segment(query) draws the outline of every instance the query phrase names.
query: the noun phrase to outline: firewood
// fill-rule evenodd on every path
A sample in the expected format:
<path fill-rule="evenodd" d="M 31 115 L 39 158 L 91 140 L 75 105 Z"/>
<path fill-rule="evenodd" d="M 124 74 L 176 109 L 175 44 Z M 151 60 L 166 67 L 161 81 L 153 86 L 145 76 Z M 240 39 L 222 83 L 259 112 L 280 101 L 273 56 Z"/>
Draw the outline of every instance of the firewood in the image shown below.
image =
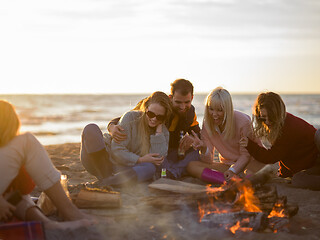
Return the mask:
<path fill-rule="evenodd" d="M 274 206 L 274 202 L 270 202 L 272 203 L 259 203 L 258 206 L 259 207 L 261 211 L 265 212 L 269 212 L 268 213 L 272 210 Z"/>
<path fill-rule="evenodd" d="M 202 193 L 206 192 L 207 188 L 206 186 L 197 184 L 188 183 L 165 178 L 161 178 L 148 185 L 149 189 L 158 192 L 156 193 L 166 192 L 170 192 L 180 194 L 191 194 Z"/>
<path fill-rule="evenodd" d="M 74 201 L 76 206 L 80 208 L 119 208 L 121 205 L 121 200 L 120 193 L 118 192 L 105 191 L 93 190 L 85 189 L 81 189 L 81 190 Z"/>
<path fill-rule="evenodd" d="M 196 206 L 196 200 L 192 196 L 188 196 L 166 195 L 162 195 L 158 196 L 151 196 L 142 198 L 141 200 L 147 204 L 161 210 L 167 211 L 180 209 L 183 205 L 194 205 L 195 208 Z"/>
<path fill-rule="evenodd" d="M 274 231 L 288 231 L 288 229 L 287 227 L 289 223 L 289 219 L 288 218 L 280 217 L 273 217 L 268 219 L 269 223 L 269 227 Z"/>
<path fill-rule="evenodd" d="M 277 190 L 275 186 L 263 186 L 259 188 L 254 189 L 256 190 L 255 191 L 254 195 L 259 198 L 260 202 L 263 199 L 273 198 L 277 198 L 278 197 Z"/>
<path fill-rule="evenodd" d="M 298 210 L 299 210 L 299 206 L 294 204 L 287 204 L 285 208 L 285 214 L 290 218 L 297 214 Z"/>
<path fill-rule="evenodd" d="M 266 214 L 262 212 L 255 212 L 237 211 L 239 212 L 217 213 L 205 214 L 201 220 L 201 223 L 203 223 L 210 227 L 218 227 L 222 226 L 225 227 L 229 227 L 233 226 L 239 222 L 241 227 L 245 227 L 252 228 L 253 231 L 259 231 L 264 229 L 267 227 L 268 223 Z"/>

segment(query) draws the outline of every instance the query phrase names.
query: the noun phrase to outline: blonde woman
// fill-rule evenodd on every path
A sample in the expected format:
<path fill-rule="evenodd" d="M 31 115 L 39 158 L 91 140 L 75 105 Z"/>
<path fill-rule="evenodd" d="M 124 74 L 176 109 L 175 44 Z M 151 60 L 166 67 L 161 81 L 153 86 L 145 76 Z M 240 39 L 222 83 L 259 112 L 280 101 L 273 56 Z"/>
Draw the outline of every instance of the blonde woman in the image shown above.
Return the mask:
<path fill-rule="evenodd" d="M 272 147 L 267 149 L 258 145 L 252 140 L 250 136 L 244 135 L 240 142 L 241 145 L 246 148 L 255 159 L 263 163 L 274 163 L 279 162 L 280 168 L 279 177 L 292 177 L 292 185 L 304 188 L 311 188 L 315 190 L 320 190 L 320 160 L 319 156 L 320 146 L 320 130 L 317 130 L 311 125 L 302 119 L 286 112 L 286 107 L 280 95 L 273 92 L 266 92 L 258 95 L 253 108 L 253 120 L 254 132 L 257 137 L 268 140 Z"/>
<path fill-rule="evenodd" d="M 19 134 L 20 120 L 13 107 L 8 101 L 0 100 L 0 222 L 4 222 L 9 220 L 14 216 L 22 220 L 27 221 L 35 220 L 44 222 L 45 228 L 75 228 L 91 224 L 93 221 L 85 219 L 87 217 L 76 208 L 66 195 L 60 183 L 60 172 L 54 167 L 45 150 L 35 137 L 30 133 Z M 35 205 L 28 194 L 34 189 L 34 183 L 47 194 L 63 217 L 70 222 L 59 222 L 53 221 L 45 216 Z M 18 192 L 22 194 L 20 201 L 15 205 L 6 200 L 13 192 Z"/>
<path fill-rule="evenodd" d="M 193 147 L 200 150 L 201 161 L 195 162 L 190 162 L 187 169 L 190 174 L 203 180 L 212 183 L 221 183 L 226 180 L 230 180 L 235 175 L 241 175 L 246 168 L 250 168 L 251 171 L 256 171 L 262 167 L 263 165 L 254 161 L 246 149 L 240 146 L 239 141 L 242 136 L 251 135 L 251 120 L 249 116 L 241 112 L 234 110 L 231 96 L 227 90 L 220 87 L 215 89 L 207 96 L 202 130 L 200 140 L 194 133 L 194 138 Z M 213 158 L 215 148 L 220 154 L 220 162 L 214 162 Z"/>
<path fill-rule="evenodd" d="M 119 124 L 124 130 L 127 136 L 125 140 L 119 142 L 112 139 L 108 133 L 104 134 L 104 138 L 98 126 L 94 124 L 90 124 L 85 127 L 82 136 L 82 141 L 81 160 L 85 168 L 100 180 L 95 184 L 104 185 L 120 185 L 128 182 L 136 181 L 140 182 L 152 179 L 156 170 L 156 166 L 160 165 L 167 154 L 169 139 L 169 132 L 164 124 L 171 114 L 172 109 L 169 97 L 164 92 L 155 92 L 141 102 L 140 110 L 132 110 L 125 113 L 120 119 Z M 117 173 L 112 176 L 112 172 Z"/>

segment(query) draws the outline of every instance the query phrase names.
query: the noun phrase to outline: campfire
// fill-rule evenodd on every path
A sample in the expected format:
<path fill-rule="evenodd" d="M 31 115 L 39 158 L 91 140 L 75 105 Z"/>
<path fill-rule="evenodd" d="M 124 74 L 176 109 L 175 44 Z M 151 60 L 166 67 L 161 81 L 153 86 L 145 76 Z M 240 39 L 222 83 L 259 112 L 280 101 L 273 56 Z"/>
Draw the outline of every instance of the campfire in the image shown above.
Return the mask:
<path fill-rule="evenodd" d="M 234 234 L 238 231 L 246 232 L 251 231 L 271 231 L 275 232 L 280 231 L 287 231 L 287 226 L 289 222 L 289 218 L 296 214 L 298 210 L 298 206 L 289 205 L 285 196 L 279 198 L 275 187 L 271 186 L 262 186 L 258 185 L 255 187 L 252 186 L 251 181 L 245 180 L 234 179 L 229 183 L 218 188 L 207 185 L 207 199 L 203 198 L 198 201 L 199 217 L 199 221 L 201 224 L 205 224 L 211 227 L 222 227 L 228 230 Z"/>
<path fill-rule="evenodd" d="M 187 209 L 195 219 L 199 225 L 204 227 L 226 229 L 226 231 L 235 234 L 242 232 L 268 232 L 289 231 L 289 219 L 298 213 L 298 206 L 287 202 L 287 196 L 278 196 L 277 188 L 273 185 L 266 184 L 271 176 L 269 168 L 254 175 L 248 179 L 233 179 L 227 184 L 217 187 L 195 184 L 167 179 L 159 179 L 149 185 L 150 193 L 156 194 L 143 199 L 144 202 L 160 211 L 171 211 L 179 209 L 184 211 Z"/>

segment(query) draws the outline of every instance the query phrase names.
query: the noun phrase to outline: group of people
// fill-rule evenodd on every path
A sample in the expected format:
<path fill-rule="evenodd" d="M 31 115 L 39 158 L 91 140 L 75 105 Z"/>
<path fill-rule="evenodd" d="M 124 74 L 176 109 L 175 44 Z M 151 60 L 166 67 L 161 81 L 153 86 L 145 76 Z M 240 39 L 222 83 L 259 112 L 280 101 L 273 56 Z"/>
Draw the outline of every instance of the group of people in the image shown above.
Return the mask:
<path fill-rule="evenodd" d="M 267 164 L 279 163 L 280 167 L 279 172 L 279 177 L 292 177 L 292 185 L 299 187 L 320 190 L 320 131 L 302 119 L 286 112 L 285 104 L 278 94 L 271 92 L 259 94 L 254 105 L 252 119 L 248 115 L 234 109 L 231 95 L 226 89 L 219 87 L 210 92 L 206 99 L 203 123 L 200 129 L 193 103 L 193 86 L 191 82 L 185 79 L 177 79 L 171 85 L 171 90 L 169 96 L 162 92 L 156 92 L 139 102 L 135 108 L 110 121 L 108 125 L 108 132 L 103 134 L 97 125 L 91 124 L 85 127 L 82 136 L 81 160 L 84 167 L 99 180 L 93 184 L 100 186 L 114 186 L 128 183 L 145 181 L 153 179 L 165 170 L 165 176 L 174 179 L 178 179 L 187 174 L 210 183 L 222 183 L 234 177 L 242 178 L 253 174 Z M 214 161 L 215 149 L 219 152 L 220 161 Z"/>
<path fill-rule="evenodd" d="M 195 109 L 192 104 L 194 87 L 191 82 L 185 79 L 177 79 L 171 85 L 171 90 L 169 95 L 159 91 L 153 93 L 139 102 L 135 108 L 110 121 L 107 128 L 109 132 L 103 133 L 97 125 L 92 123 L 84 127 L 82 134 L 80 159 L 85 169 L 98 179 L 92 184 L 100 186 L 119 186 L 125 184 L 146 181 L 159 177 L 161 173 L 172 179 L 178 179 L 187 174 L 210 183 L 222 183 L 236 177 L 243 178 L 256 172 L 267 164 L 280 163 L 279 176 L 292 178 L 292 186 L 320 190 L 320 131 L 302 119 L 287 112 L 284 102 L 278 94 L 269 92 L 259 94 L 254 104 L 252 117 L 234 109 L 231 95 L 226 89 L 219 87 L 210 92 L 206 99 L 204 117 L 201 130 L 198 122 Z M 75 227 L 92 224 L 94 221 L 77 209 L 67 197 L 60 183 L 60 174 L 52 164 L 44 148 L 31 133 L 19 133 L 20 121 L 13 107 L 9 102 L 0 100 L 0 173 L 1 178 L 0 189 L 0 221 L 5 222 L 15 216 L 23 220 L 40 220 L 49 228 Z M 67 222 L 63 225 L 44 216 L 28 195 L 36 185 L 47 194 Z M 7 199 L 16 190 L 23 194 L 22 200 L 15 206 Z M 214 161 L 215 150 L 219 152 L 220 160 Z"/>

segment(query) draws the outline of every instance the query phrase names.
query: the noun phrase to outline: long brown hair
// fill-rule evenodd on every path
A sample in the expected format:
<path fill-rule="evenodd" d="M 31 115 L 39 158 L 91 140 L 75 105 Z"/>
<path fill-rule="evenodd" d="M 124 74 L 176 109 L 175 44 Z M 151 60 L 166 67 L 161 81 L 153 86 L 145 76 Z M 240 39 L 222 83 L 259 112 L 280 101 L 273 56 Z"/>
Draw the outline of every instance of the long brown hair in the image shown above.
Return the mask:
<path fill-rule="evenodd" d="M 165 110 L 165 119 L 163 122 L 164 125 L 168 120 L 169 118 L 172 113 L 172 105 L 170 100 L 167 94 L 166 94 L 162 92 L 158 91 L 153 93 L 149 96 L 150 97 L 145 98 L 142 102 L 139 110 L 142 111 L 142 115 L 139 121 L 139 127 L 138 131 L 140 136 L 141 156 L 145 155 L 145 154 L 149 153 L 150 143 L 149 137 L 150 133 L 150 128 L 147 121 L 146 117 L 146 112 L 148 108 L 152 103 L 156 103 L 161 105 Z"/>
<path fill-rule="evenodd" d="M 18 116 L 12 104 L 4 100 L 0 100 L 0 146 L 4 146 L 16 136 L 18 135 L 20 127 L 20 121 Z"/>
<path fill-rule="evenodd" d="M 273 92 L 266 92 L 258 95 L 258 96 L 253 107 L 253 115 L 252 120 L 253 126 L 253 130 L 256 136 L 260 138 L 266 138 L 272 145 L 276 140 L 281 134 L 282 129 L 286 115 L 286 107 L 281 97 L 277 94 Z M 268 116 L 268 120 L 270 123 L 270 127 L 267 126 L 264 121 L 260 120 L 260 113 L 261 109 L 266 109 Z"/>
<path fill-rule="evenodd" d="M 212 117 L 209 112 L 209 108 L 219 108 L 221 107 L 224 113 L 224 121 L 223 121 L 225 124 L 224 137 L 227 141 L 235 136 L 235 127 L 234 112 L 232 100 L 230 93 L 225 89 L 221 87 L 218 87 L 216 88 L 210 92 L 206 99 L 204 118 L 204 123 L 206 127 L 209 134 L 217 134 L 216 127 L 217 127 L 212 119 Z"/>

